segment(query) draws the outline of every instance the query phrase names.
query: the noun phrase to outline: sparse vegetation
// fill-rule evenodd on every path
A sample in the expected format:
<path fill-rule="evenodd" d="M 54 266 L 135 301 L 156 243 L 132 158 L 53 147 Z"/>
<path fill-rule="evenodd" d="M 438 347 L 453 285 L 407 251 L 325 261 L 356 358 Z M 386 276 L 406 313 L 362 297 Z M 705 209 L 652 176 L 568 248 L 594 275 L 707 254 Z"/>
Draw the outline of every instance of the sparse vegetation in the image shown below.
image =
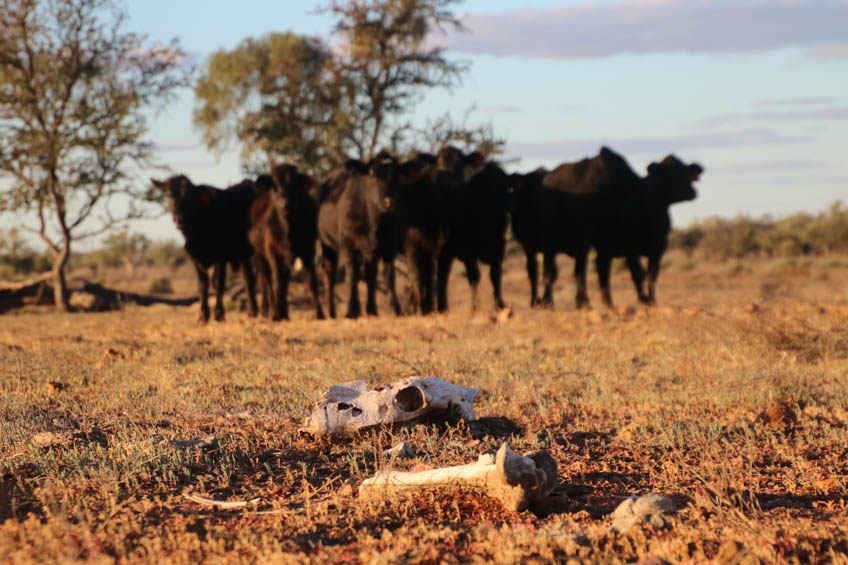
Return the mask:
<path fill-rule="evenodd" d="M 848 395 L 847 268 L 813 263 L 775 274 L 769 260 L 747 260 L 745 270 L 727 278 L 723 263 L 700 262 L 691 270 L 669 269 L 660 282 L 658 308 L 610 312 L 602 308 L 594 284 L 589 288 L 595 311 L 531 310 L 523 304 L 527 283 L 521 256 L 507 260 L 504 296 L 515 304 L 511 319 L 469 314 L 467 284 L 455 275 L 451 292 L 455 311 L 445 316 L 313 322 L 304 285 L 294 284 L 293 321 L 276 325 L 233 313 L 227 323 L 198 327 L 189 308 L 126 306 L 122 312 L 68 315 L 43 307 L 4 316 L 0 332 L 0 479 L 0 516 L 13 516 L 0 525 L 0 558 L 5 562 L 117 559 L 141 561 L 206 560 L 418 562 L 569 560 L 635 561 L 651 555 L 675 561 L 841 562 L 848 558 Z M 358 498 L 357 483 L 385 465 L 405 469 L 467 463 L 502 440 L 494 438 L 472 439 L 463 426 L 371 432 L 343 440 L 313 439 L 296 432 L 314 402 L 330 385 L 356 379 L 379 383 L 420 372 L 482 389 L 475 403 L 478 416 L 505 416 L 524 429 L 508 439 L 518 453 L 544 447 L 558 460 L 563 494 L 548 516 L 506 512 L 496 502 L 473 492 L 445 489 L 373 499 Z M 609 513 L 627 496 L 649 492 L 670 495 L 681 507 L 671 528 L 659 530 L 637 527 L 627 535 L 609 534 Z M 223 500 L 259 500 L 243 509 L 215 509 L 185 499 L 187 493 Z M 378 453 L 402 439 L 419 449 L 416 459 L 387 461 Z M 614 292 L 622 304 L 636 304 L 627 272 L 613 275 Z M 195 292 L 189 269 L 173 282 L 177 293 Z M 570 304 L 571 282 L 558 285 L 556 304 Z M 213 435 L 216 441 L 185 444 Z M 672 265 L 686 258 L 674 252 Z"/>
<path fill-rule="evenodd" d="M 669 238 L 669 248 L 685 250 L 690 256 L 697 251 L 702 258 L 721 259 L 755 257 L 792 257 L 802 255 L 822 255 L 848 252 L 848 210 L 841 201 L 836 201 L 825 211 L 818 214 L 798 213 L 779 219 L 766 216 L 758 219 L 742 216 L 733 219 L 711 218 L 696 223 L 686 228 L 674 230 Z"/>

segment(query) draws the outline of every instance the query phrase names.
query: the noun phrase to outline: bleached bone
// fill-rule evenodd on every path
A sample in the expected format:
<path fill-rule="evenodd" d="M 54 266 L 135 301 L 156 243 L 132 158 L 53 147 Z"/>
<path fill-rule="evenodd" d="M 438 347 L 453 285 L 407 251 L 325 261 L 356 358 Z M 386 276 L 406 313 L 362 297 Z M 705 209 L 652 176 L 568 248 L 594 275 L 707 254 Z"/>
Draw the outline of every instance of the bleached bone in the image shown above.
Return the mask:
<path fill-rule="evenodd" d="M 495 455 L 488 453 L 481 454 L 476 463 L 417 472 L 383 471 L 364 481 L 359 488 L 360 497 L 386 490 L 400 490 L 448 485 L 463 485 L 482 489 L 490 496 L 499 499 L 506 509 L 517 511 L 525 510 L 529 505 L 545 502 L 557 481 L 557 463 L 545 450 L 533 452 L 523 456 L 514 453 L 507 443 L 503 443 Z"/>
<path fill-rule="evenodd" d="M 407 423 L 427 419 L 460 420 L 474 420 L 473 400 L 479 390 L 458 386 L 437 377 L 412 377 L 387 385 L 380 385 L 370 390 L 367 383 L 360 381 L 331 386 L 306 422 L 303 430 L 314 434 L 334 434 L 350 432 L 380 425 Z"/>
<path fill-rule="evenodd" d="M 255 498 L 245 501 L 225 501 L 207 498 L 187 493 L 183 495 L 187 499 L 202 505 L 211 506 L 215 506 L 224 509 L 228 509 L 243 508 L 249 505 L 258 503 L 262 498 Z"/>

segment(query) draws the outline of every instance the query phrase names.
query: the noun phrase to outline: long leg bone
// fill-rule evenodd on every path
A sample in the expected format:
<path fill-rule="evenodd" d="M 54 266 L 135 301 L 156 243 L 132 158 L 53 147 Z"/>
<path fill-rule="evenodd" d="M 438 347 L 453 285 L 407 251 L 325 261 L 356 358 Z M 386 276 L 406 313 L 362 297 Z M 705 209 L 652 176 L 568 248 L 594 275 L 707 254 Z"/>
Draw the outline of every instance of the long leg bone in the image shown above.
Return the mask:
<path fill-rule="evenodd" d="M 543 502 L 550 494 L 556 483 L 557 467 L 555 460 L 545 451 L 538 451 L 522 456 L 513 452 L 507 443 L 503 443 L 495 455 L 488 453 L 481 454 L 476 463 L 417 472 L 384 471 L 364 481 L 359 490 L 361 496 L 387 490 L 398 490 L 448 485 L 463 485 L 482 489 L 490 496 L 497 498 L 509 510 L 522 511 L 532 504 Z"/>

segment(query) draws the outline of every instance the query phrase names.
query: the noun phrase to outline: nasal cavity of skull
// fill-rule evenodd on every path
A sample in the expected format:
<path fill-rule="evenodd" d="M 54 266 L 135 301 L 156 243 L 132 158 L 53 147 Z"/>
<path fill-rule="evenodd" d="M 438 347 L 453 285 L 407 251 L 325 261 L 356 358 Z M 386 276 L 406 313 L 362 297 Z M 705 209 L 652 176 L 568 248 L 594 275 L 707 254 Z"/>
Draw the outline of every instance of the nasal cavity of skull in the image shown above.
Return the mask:
<path fill-rule="evenodd" d="M 425 402 L 425 398 L 423 392 L 417 387 L 408 387 L 399 391 L 395 397 L 395 401 L 400 409 L 405 412 L 413 412 L 423 407 Z"/>
<path fill-rule="evenodd" d="M 354 418 L 362 414 L 362 410 L 354 405 L 342 402 L 337 405 L 338 411 L 351 410 L 351 414 Z"/>

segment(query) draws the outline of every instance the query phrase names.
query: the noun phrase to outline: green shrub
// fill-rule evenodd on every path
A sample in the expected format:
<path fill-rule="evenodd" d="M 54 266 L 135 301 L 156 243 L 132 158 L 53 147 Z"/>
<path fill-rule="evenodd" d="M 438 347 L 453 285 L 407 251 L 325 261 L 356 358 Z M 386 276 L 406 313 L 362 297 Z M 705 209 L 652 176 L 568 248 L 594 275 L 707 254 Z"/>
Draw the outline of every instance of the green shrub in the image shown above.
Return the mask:
<path fill-rule="evenodd" d="M 156 294 L 171 294 L 173 290 L 170 278 L 166 277 L 151 277 L 149 284 L 149 292 Z"/>

